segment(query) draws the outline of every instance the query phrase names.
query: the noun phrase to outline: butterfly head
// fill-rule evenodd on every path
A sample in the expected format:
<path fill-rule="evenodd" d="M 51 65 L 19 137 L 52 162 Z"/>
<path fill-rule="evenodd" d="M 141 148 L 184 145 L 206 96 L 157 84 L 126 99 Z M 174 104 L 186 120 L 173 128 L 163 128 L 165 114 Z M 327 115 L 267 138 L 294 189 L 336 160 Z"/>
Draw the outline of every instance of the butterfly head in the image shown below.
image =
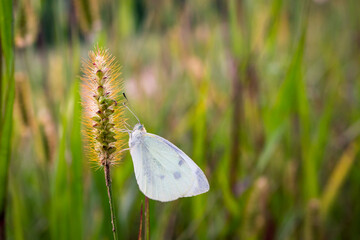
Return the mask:
<path fill-rule="evenodd" d="M 142 135 L 145 133 L 146 133 L 145 127 L 142 124 L 138 123 L 134 126 L 134 127 L 132 131 L 129 134 L 129 146 L 131 147 L 135 144 L 140 140 Z"/>
<path fill-rule="evenodd" d="M 133 132 L 138 131 L 142 132 L 146 132 L 146 130 L 144 126 L 142 124 L 138 123 L 134 126 L 133 131 Z"/>

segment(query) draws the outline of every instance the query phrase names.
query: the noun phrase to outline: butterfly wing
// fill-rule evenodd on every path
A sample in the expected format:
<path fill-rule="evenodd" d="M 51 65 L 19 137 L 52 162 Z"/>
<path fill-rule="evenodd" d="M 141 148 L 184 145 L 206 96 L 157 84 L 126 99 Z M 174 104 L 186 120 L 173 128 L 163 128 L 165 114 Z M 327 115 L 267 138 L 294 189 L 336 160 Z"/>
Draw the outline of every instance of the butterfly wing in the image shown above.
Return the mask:
<path fill-rule="evenodd" d="M 183 197 L 188 197 L 198 195 L 207 192 L 209 189 L 209 184 L 207 179 L 204 173 L 203 172 L 190 157 L 186 155 L 183 151 L 167 140 L 159 136 L 152 134 L 149 133 L 147 134 L 156 138 L 167 145 L 175 151 L 181 159 L 182 160 L 177 163 L 181 166 L 184 162 L 185 163 L 190 167 L 195 178 L 195 180 L 193 183 L 191 188 L 186 193 Z M 182 161 L 184 160 L 185 162 Z"/>
<path fill-rule="evenodd" d="M 145 133 L 141 137 L 131 148 L 130 151 L 133 159 L 135 174 L 140 190 L 149 198 L 165 202 L 174 200 L 183 197 L 187 197 L 197 195 L 205 192 L 209 190 L 209 184 L 204 174 L 198 166 L 184 153 L 174 145 L 165 139 L 153 134 Z"/>

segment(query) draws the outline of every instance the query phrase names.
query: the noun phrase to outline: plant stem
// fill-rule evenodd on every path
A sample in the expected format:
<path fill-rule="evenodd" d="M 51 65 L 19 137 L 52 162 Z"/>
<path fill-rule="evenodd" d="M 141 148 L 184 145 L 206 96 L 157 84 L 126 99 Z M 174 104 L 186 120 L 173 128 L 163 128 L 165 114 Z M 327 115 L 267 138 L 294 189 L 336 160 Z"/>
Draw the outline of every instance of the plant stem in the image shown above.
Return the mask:
<path fill-rule="evenodd" d="M 141 205 L 140 220 L 139 229 L 138 240 L 142 240 L 142 226 L 143 222 L 142 224 L 143 220 L 143 202 Z"/>
<path fill-rule="evenodd" d="M 150 224 L 149 207 L 149 200 L 145 195 L 145 240 L 150 240 Z"/>
<path fill-rule="evenodd" d="M 104 166 L 105 178 L 106 182 L 107 190 L 109 201 L 110 210 L 111 214 L 111 219 L 113 236 L 114 240 L 117 240 L 117 232 L 116 225 L 115 216 L 113 208 L 112 191 L 111 185 L 110 168 L 109 164 L 105 164 Z"/>
<path fill-rule="evenodd" d="M 2 86 L 3 85 L 2 82 L 3 77 L 2 68 L 2 55 L 3 57 L 2 46 L 1 41 L 0 42 L 0 115 L 2 112 L 2 98 L 3 100 L 2 91 L 3 93 Z M 1 36 L 2 37 L 0 33 L 0 40 L 1 40 Z M 2 117 L 1 114 L 0 116 Z"/>

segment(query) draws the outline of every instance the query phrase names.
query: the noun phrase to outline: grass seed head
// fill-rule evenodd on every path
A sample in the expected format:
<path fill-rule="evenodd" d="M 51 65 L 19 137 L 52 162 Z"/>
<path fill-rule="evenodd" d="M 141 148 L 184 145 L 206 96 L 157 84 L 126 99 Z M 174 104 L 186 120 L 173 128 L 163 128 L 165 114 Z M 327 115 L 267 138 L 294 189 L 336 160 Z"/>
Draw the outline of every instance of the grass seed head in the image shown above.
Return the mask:
<path fill-rule="evenodd" d="M 121 150 L 125 146 L 124 135 L 120 130 L 124 128 L 125 120 L 123 116 L 124 108 L 122 104 L 118 104 L 121 100 L 121 93 L 123 90 L 123 81 L 119 79 L 120 73 L 120 68 L 114 57 L 107 50 L 97 47 L 94 50 L 89 52 L 89 58 L 83 61 L 81 81 L 82 80 L 83 122 L 84 130 L 84 134 L 86 141 L 87 151 L 89 158 L 99 166 L 112 165 L 116 164 L 120 160 Z"/>

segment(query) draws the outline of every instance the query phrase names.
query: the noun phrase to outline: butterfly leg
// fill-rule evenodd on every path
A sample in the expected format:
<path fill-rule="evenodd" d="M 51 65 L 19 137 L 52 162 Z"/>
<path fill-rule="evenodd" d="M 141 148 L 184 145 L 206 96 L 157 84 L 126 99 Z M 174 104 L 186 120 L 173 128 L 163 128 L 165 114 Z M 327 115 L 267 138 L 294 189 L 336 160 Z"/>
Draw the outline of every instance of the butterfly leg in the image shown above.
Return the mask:
<path fill-rule="evenodd" d="M 131 133 L 132 131 L 128 129 L 118 129 L 119 132 L 122 132 Z"/>
<path fill-rule="evenodd" d="M 130 148 L 126 148 L 121 150 L 120 151 L 120 152 L 124 152 L 125 151 L 130 150 Z"/>

